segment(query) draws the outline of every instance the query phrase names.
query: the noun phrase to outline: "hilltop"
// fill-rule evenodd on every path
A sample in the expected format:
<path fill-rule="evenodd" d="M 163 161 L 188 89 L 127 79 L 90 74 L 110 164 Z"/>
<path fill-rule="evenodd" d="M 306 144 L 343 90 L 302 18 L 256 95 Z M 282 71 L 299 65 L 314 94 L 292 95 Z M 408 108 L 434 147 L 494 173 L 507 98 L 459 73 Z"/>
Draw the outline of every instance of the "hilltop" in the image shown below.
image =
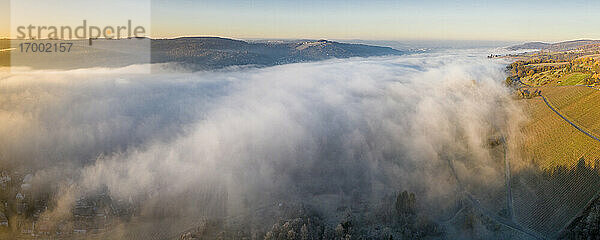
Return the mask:
<path fill-rule="evenodd" d="M 325 40 L 247 41 L 216 37 L 184 37 L 172 39 L 132 39 L 110 40 L 100 39 L 94 40 L 90 47 L 87 40 L 59 41 L 63 42 L 74 42 L 72 51 L 67 54 L 20 54 L 20 57 L 25 57 L 18 63 L 12 61 L 13 65 L 23 65 L 35 68 L 68 69 L 98 67 L 120 67 L 134 64 L 147 63 L 162 63 L 173 62 L 180 63 L 193 70 L 209 70 L 241 65 L 266 66 L 324 60 L 334 58 L 365 57 L 405 54 L 405 52 L 388 47 L 383 47 L 360 44 L 352 44 Z M 28 42 L 37 41 L 41 43 L 47 42 L 50 40 L 29 40 L 25 41 L 13 40 L 0 40 L 0 46 L 9 47 L 11 43 L 16 51 L 19 42 Z M 10 51 L 0 52 L 0 66 L 9 66 Z M 146 50 L 150 48 L 150 53 Z"/>
<path fill-rule="evenodd" d="M 534 49 L 554 51 L 564 51 L 573 50 L 581 47 L 587 45 L 596 44 L 600 44 L 600 40 L 575 40 L 571 41 L 567 41 L 555 43 L 534 42 L 530 42 L 518 45 L 507 47 L 508 50 L 517 50 Z"/>
<path fill-rule="evenodd" d="M 325 40 L 272 41 L 252 42 L 214 37 L 187 37 L 174 39 L 152 40 L 152 63 L 177 62 L 191 64 L 194 68 L 205 69 L 210 69 L 236 65 L 254 65 L 269 66 L 282 64 L 315 61 L 333 58 L 365 57 L 402 54 L 404 52 L 387 47 L 343 43 Z"/>

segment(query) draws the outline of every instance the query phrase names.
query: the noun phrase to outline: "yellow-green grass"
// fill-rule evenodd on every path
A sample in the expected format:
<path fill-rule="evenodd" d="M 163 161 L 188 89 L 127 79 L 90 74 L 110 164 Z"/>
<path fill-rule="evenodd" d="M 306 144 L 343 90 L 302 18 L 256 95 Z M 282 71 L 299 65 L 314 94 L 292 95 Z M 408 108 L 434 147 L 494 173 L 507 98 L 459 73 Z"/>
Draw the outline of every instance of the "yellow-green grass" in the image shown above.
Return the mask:
<path fill-rule="evenodd" d="M 532 68 L 545 67 L 551 66 L 552 67 L 561 66 L 565 66 L 569 64 L 569 62 L 558 62 L 556 63 L 545 63 L 529 64 L 525 66 Z"/>
<path fill-rule="evenodd" d="M 518 184 L 512 185 L 512 190 L 514 202 L 515 219 L 521 224 L 548 236 L 554 235 L 573 217 L 579 212 L 596 193 L 598 188 L 598 182 L 591 181 L 594 177 L 587 178 L 588 175 L 561 175 L 563 176 L 571 176 L 567 179 L 557 175 L 542 181 L 514 172 L 513 178 Z M 523 130 L 525 140 L 522 145 L 525 160 L 533 161 L 544 170 L 554 170 L 559 166 L 570 168 L 577 166 L 578 160 L 583 157 L 589 165 L 594 165 L 600 157 L 600 142 L 583 133 L 574 127 L 549 108 L 540 96 L 532 99 L 520 100 L 529 116 L 529 121 Z M 588 121 L 582 121 L 582 112 L 595 112 L 592 114 L 600 117 L 600 109 L 590 102 L 599 96 L 596 90 L 581 86 L 555 87 L 532 88 L 541 90 L 542 94 L 559 113 L 581 128 L 589 132 L 584 125 Z"/>
<path fill-rule="evenodd" d="M 589 75 L 591 74 L 579 73 L 571 73 L 559 79 L 560 83 L 558 83 L 558 86 L 566 86 L 579 85 L 584 83 L 584 80 L 591 76 Z"/>
<path fill-rule="evenodd" d="M 600 159 L 600 143 L 581 132 L 572 126 L 550 109 L 546 105 L 540 97 L 527 100 L 522 100 L 524 107 L 529 116 L 529 122 L 523 129 L 524 138 L 523 149 L 523 156 L 526 161 L 533 161 L 539 166 L 544 169 L 551 169 L 558 166 L 563 166 L 570 167 L 574 166 L 581 157 L 585 158 L 588 163 L 593 164 L 595 160 Z"/>
<path fill-rule="evenodd" d="M 531 76 L 527 76 L 522 79 L 524 83 L 535 86 L 566 86 L 579 85 L 584 84 L 585 79 L 589 78 L 591 74 L 582 73 L 578 72 L 565 74 L 560 70 L 551 70 L 549 71 L 537 73 Z"/>
<path fill-rule="evenodd" d="M 600 138 L 600 91 L 598 90 L 583 86 L 571 86 L 567 87 L 544 88 L 543 92 L 544 96 L 567 118 L 579 126 L 599 138 Z"/>

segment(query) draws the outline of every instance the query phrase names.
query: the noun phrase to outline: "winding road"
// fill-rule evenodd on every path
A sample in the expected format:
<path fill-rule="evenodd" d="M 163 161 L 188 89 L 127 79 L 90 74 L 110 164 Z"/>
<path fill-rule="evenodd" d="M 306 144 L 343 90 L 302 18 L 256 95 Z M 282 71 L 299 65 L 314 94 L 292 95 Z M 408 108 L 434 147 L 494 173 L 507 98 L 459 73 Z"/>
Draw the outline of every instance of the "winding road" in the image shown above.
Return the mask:
<path fill-rule="evenodd" d="M 564 120 L 571 125 L 581 132 L 599 142 L 600 142 L 600 138 L 597 137 L 593 134 L 587 131 L 568 119 L 554 107 L 552 105 L 543 94 L 540 93 L 540 96 L 543 100 L 546 105 L 554 112 Z M 596 90 L 600 90 L 591 86 L 585 85 L 576 85 L 572 86 L 566 86 L 564 87 L 569 87 L 580 86 L 587 87 Z M 524 83 L 519 79 L 517 81 L 522 85 L 528 87 L 535 87 L 528 84 Z"/>
<path fill-rule="evenodd" d="M 469 192 L 464 188 L 455 170 L 452 160 L 448 159 L 449 166 L 459 186 L 459 194 L 463 196 L 466 201 L 469 202 L 472 207 L 476 209 L 482 214 L 496 222 L 510 229 L 512 229 L 530 237 L 536 239 L 545 239 L 542 235 L 533 230 L 527 228 L 520 225 L 513 220 L 514 213 L 513 206 L 513 201 L 511 184 L 510 165 L 507 156 L 506 137 L 501 137 L 501 141 L 503 145 L 505 166 L 506 195 L 508 218 L 505 218 L 482 206 L 479 200 L 478 200 Z M 441 223 L 448 224 L 453 220 L 464 210 L 464 206 L 449 218 Z"/>
<path fill-rule="evenodd" d="M 476 199 L 470 194 L 466 192 L 467 199 L 472 203 L 473 207 L 479 210 L 483 214 L 497 222 L 509 228 L 517 231 L 536 239 L 546 239 L 542 236 L 534 231 L 521 226 L 510 219 L 506 219 L 497 215 L 491 211 L 481 206 L 480 202 Z"/>
<path fill-rule="evenodd" d="M 600 139 L 595 136 L 589 132 L 583 129 L 568 119 L 555 108 L 552 105 L 547 99 L 546 97 L 540 94 L 540 95 L 547 106 L 554 112 L 564 120 L 571 125 L 581 132 L 592 138 L 597 141 L 600 142 Z"/>
<path fill-rule="evenodd" d="M 475 198 L 471 193 L 464 189 L 455 171 L 452 160 L 448 160 L 452 172 L 456 179 L 459 186 L 459 190 L 465 201 L 470 203 L 471 206 L 476 209 L 482 214 L 500 224 L 535 239 L 545 239 L 545 237 L 535 231 L 522 226 L 514 221 L 514 215 L 513 200 L 511 182 L 510 164 L 507 155 L 506 139 L 501 136 L 501 140 L 504 150 L 505 171 L 506 191 L 506 196 L 508 216 L 507 218 L 500 216 L 481 205 L 480 201 Z M 548 100 L 544 96 L 540 94 L 546 105 L 563 119 L 580 131 L 596 140 L 600 142 L 600 140 L 574 123 L 569 120 L 553 107 Z M 459 210 L 454 213 L 452 217 L 442 222 L 442 224 L 448 224 L 458 216 L 465 208 L 463 205 Z M 192 227 L 173 236 L 172 239 L 174 239 L 186 232 L 192 231 L 197 227 Z M 517 81 L 522 85 L 528 87 L 534 87 L 524 83 L 519 80 Z"/>
<path fill-rule="evenodd" d="M 600 139 L 589 132 L 583 129 L 573 122 L 571 121 L 562 114 L 554 107 L 552 105 L 543 94 L 540 93 L 540 96 L 548 107 L 559 116 L 568 123 L 574 127 L 581 132 L 599 142 L 600 142 Z M 572 86 L 565 86 L 563 87 L 568 87 L 581 86 L 590 88 L 596 90 L 600 90 L 600 89 L 592 87 L 593 86 L 583 85 L 576 85 Z M 517 81 L 522 85 L 528 87 L 534 87 L 534 86 L 524 83 L 519 79 Z"/>
<path fill-rule="evenodd" d="M 583 129 L 573 122 L 571 121 L 567 118 L 554 107 L 552 105 L 547 99 L 546 97 L 540 94 L 540 96 L 548 107 L 559 116 L 568 123 L 578 130 L 596 141 L 600 142 L 600 139 L 589 132 Z M 579 211 L 579 213 L 569 220 L 562 229 L 558 232 L 557 236 L 560 236 L 567 227 L 572 224 L 573 221 L 583 214 L 584 211 L 599 197 L 600 197 L 600 190 L 598 191 L 597 191 L 593 198 L 589 200 L 585 207 Z M 578 86 L 582 86 L 590 88 L 596 90 L 600 90 L 600 89 L 592 87 L 593 86 L 583 85 L 576 85 Z"/>
<path fill-rule="evenodd" d="M 503 138 L 502 136 L 501 141 L 503 144 L 504 155 L 505 167 L 505 172 L 506 190 L 507 210 L 510 221 L 514 221 L 514 214 L 513 199 L 511 183 L 510 163 L 507 154 L 506 140 L 504 136 Z"/>
<path fill-rule="evenodd" d="M 463 188 L 458 177 L 455 172 L 453 164 L 451 160 L 448 161 L 452 172 L 454 174 L 459 186 L 460 191 L 466 201 L 469 202 L 472 207 L 476 209 L 484 215 L 498 223 L 535 239 L 545 239 L 545 237 L 533 230 L 524 227 L 514 221 L 514 214 L 510 167 L 509 159 L 507 157 L 506 139 L 502 136 L 501 140 L 504 150 L 505 172 L 507 206 L 506 206 L 508 213 L 508 218 L 502 217 L 482 206 L 479 200 L 478 200 L 470 193 Z M 540 96 L 548 107 L 565 121 L 581 132 L 599 142 L 600 142 L 600 139 L 580 127 L 561 114 L 541 93 Z M 448 223 L 455 219 L 465 208 L 464 205 L 451 217 L 441 223 Z M 174 239 L 186 232 L 193 231 L 194 227 L 176 234 L 172 238 Z M 535 87 L 524 83 L 519 80 L 517 81 L 522 85 L 528 87 Z M 598 90 L 597 88 L 589 87 Z"/>
<path fill-rule="evenodd" d="M 556 108 L 552 104 L 544 95 L 540 93 L 540 96 L 548 108 L 576 129 L 582 133 L 595 140 L 596 141 L 600 142 L 600 138 L 597 137 L 593 134 L 587 131 L 570 120 L 564 115 Z M 589 200 L 585 207 L 579 211 L 579 213 L 569 220 L 557 234 L 555 237 L 560 236 L 567 227 L 585 211 L 594 201 L 596 199 L 600 196 L 600 190 L 596 192 L 593 198 Z M 573 86 L 564 86 L 569 87 L 581 86 L 589 88 L 600 91 L 600 89 L 591 86 L 585 85 L 577 85 Z M 519 78 L 518 81 L 521 85 L 528 87 L 535 87 L 528 84 L 523 83 Z"/>

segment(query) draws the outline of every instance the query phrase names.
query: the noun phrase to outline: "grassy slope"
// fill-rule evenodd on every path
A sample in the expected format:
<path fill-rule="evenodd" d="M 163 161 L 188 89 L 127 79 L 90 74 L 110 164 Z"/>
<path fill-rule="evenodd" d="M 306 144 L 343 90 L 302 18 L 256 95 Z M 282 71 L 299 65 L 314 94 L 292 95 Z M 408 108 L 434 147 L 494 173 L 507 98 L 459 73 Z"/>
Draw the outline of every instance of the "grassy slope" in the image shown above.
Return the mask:
<path fill-rule="evenodd" d="M 523 156 L 525 161 L 534 161 L 536 166 L 553 173 L 545 172 L 543 178 L 531 173 L 539 170 L 513 171 L 512 184 L 515 217 L 516 221 L 551 238 L 573 217 L 586 205 L 587 201 L 593 197 L 600 188 L 600 183 L 597 173 L 585 172 L 579 163 L 579 159 L 583 157 L 589 165 L 596 164 L 596 169 L 600 165 L 596 162 L 600 157 L 600 142 L 583 133 L 568 123 L 549 108 L 540 97 L 520 101 L 529 115 L 529 122 L 522 130 L 525 140 L 522 145 Z M 527 75 L 520 80 L 535 87 L 529 90 L 539 89 L 555 109 L 568 119 L 579 127 L 595 136 L 600 138 L 600 91 L 581 86 L 573 86 L 582 84 L 589 78 L 594 71 L 571 72 L 569 68 L 558 68 Z M 525 67 L 534 68 L 545 68 L 558 65 L 551 63 L 531 64 Z M 562 166 L 571 170 L 555 172 L 556 167 Z M 598 55 L 588 56 L 597 59 Z"/>
<path fill-rule="evenodd" d="M 535 161 L 541 168 L 548 169 L 557 166 L 574 166 L 579 158 L 584 157 L 587 161 L 591 163 L 600 158 L 600 143 L 582 133 L 566 122 L 546 106 L 541 98 L 536 98 L 522 101 L 526 110 L 529 114 L 530 120 L 523 130 L 525 137 L 523 149 L 526 159 Z M 571 91 L 567 87 L 560 90 Z M 578 119 L 568 115 L 572 119 Z"/>
<path fill-rule="evenodd" d="M 590 74 L 575 72 L 576 73 L 563 74 L 558 71 L 548 71 L 546 72 L 538 73 L 531 76 L 524 77 L 522 81 L 525 83 L 535 86 L 570 86 L 583 84 L 584 80 L 590 76 Z"/>
<path fill-rule="evenodd" d="M 579 73 L 572 73 L 570 74 L 565 76 L 559 79 L 559 81 L 562 81 L 557 85 L 562 86 L 570 86 L 583 84 L 585 79 L 589 77 L 590 75 L 591 74 Z"/>
<path fill-rule="evenodd" d="M 600 134 L 600 91 L 582 86 L 572 86 L 574 87 L 558 88 L 550 88 L 545 91 L 545 94 L 550 101 L 565 115 L 569 117 L 571 121 L 584 128 L 599 138 Z"/>
<path fill-rule="evenodd" d="M 586 205 L 587 201 L 593 197 L 598 188 L 597 182 L 588 181 L 589 179 L 569 176 L 565 179 L 557 179 L 558 183 L 539 179 L 515 171 L 513 177 L 513 196 L 516 221 L 524 225 L 550 237 L 557 233 L 560 229 Z M 522 130 L 525 137 L 522 148 L 526 161 L 534 161 L 536 165 L 545 170 L 550 170 L 562 165 L 568 169 L 575 169 L 580 158 L 585 157 L 587 164 L 594 164 L 596 159 L 600 159 L 600 143 L 581 132 L 560 117 L 548 107 L 540 97 L 520 101 L 530 117 L 528 123 Z M 543 93 L 555 108 L 569 119 L 581 120 L 565 113 L 575 113 L 567 110 L 571 104 L 582 102 L 576 99 L 587 99 L 586 95 L 588 91 L 582 87 L 568 86 L 570 87 L 547 87 L 541 88 Z M 579 122 L 575 122 L 578 126 L 583 127 Z"/>

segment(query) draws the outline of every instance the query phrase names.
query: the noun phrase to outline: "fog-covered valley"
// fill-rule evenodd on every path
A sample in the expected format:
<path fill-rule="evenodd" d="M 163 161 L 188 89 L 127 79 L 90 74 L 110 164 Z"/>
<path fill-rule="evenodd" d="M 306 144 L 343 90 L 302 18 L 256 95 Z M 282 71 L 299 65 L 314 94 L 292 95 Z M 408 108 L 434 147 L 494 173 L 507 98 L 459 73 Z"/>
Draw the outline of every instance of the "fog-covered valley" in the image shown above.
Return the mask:
<path fill-rule="evenodd" d="M 0 74 L 0 167 L 18 183 L 2 202 L 32 201 L 27 207 L 57 228 L 79 220 L 73 210 L 85 202 L 94 202 L 95 209 L 110 208 L 117 202 L 127 211 L 120 215 L 105 210 L 106 222 L 97 234 L 117 234 L 112 237 L 132 238 L 136 222 L 160 222 L 160 228 L 170 230 L 166 236 L 198 232 L 194 227 L 213 225 L 217 232 L 204 231 L 208 238 L 241 232 L 247 236 L 278 236 L 274 224 L 288 219 L 301 219 L 287 225 L 298 236 L 315 236 L 428 237 L 438 238 L 447 234 L 464 234 L 454 222 L 463 206 L 465 192 L 482 201 L 482 205 L 501 213 L 504 202 L 504 154 L 515 154 L 519 125 L 525 120 L 521 110 L 509 97 L 509 90 L 502 84 L 505 77 L 503 61 L 484 58 L 487 53 L 465 50 L 384 57 L 339 59 L 262 68 L 232 67 L 220 70 L 193 72 L 173 63 L 155 64 L 151 75 L 144 72 L 145 66 L 135 65 L 118 69 L 36 70 Z M 5 209 L 9 218 L 18 216 L 16 209 Z M 100 195 L 109 200 L 102 204 L 92 199 Z M 24 200 L 14 200 L 16 193 L 24 195 Z M 36 198 L 44 198 L 46 203 L 34 204 Z M 75 222 L 71 228 L 83 228 Z M 306 222 L 312 216 L 313 226 Z M 480 234 L 492 234 L 487 229 Z"/>

